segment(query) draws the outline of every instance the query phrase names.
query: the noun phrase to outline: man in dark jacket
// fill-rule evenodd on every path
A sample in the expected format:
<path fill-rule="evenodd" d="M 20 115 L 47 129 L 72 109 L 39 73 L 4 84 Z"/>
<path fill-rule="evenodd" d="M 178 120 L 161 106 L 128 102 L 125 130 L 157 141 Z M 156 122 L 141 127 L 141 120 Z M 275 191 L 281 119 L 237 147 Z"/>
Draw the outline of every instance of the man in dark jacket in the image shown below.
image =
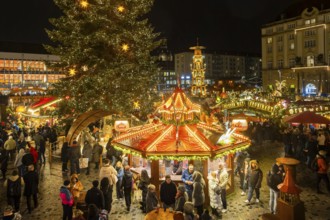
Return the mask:
<path fill-rule="evenodd" d="M 170 174 L 165 176 L 165 180 L 162 184 L 161 182 L 160 191 L 160 199 L 163 205 L 164 211 L 165 209 L 170 207 L 174 209 L 175 202 L 175 198 L 177 191 L 176 185 L 172 182 Z"/>
<path fill-rule="evenodd" d="M 80 146 L 79 145 L 77 141 L 73 141 L 72 146 L 70 148 L 69 153 L 70 165 L 70 169 L 71 175 L 75 173 L 78 174 L 80 174 L 79 159 L 81 156 Z"/>
<path fill-rule="evenodd" d="M 98 142 L 94 145 L 92 152 L 93 156 L 93 161 L 95 164 L 95 169 L 98 169 L 99 168 L 100 158 L 102 156 L 103 148 Z"/>
<path fill-rule="evenodd" d="M 65 141 L 62 146 L 61 150 L 61 154 L 62 168 L 62 172 L 66 172 L 68 171 L 67 164 L 69 160 L 69 149 L 70 151 L 69 145 L 67 141 Z"/>
<path fill-rule="evenodd" d="M 282 183 L 282 175 L 278 164 L 277 166 L 276 164 L 272 166 L 272 170 L 270 172 L 267 177 L 267 185 L 269 186 L 270 192 L 270 197 L 269 204 L 270 210 L 272 214 L 276 214 L 277 205 L 277 201 L 279 190 L 277 186 L 281 183 Z"/>
<path fill-rule="evenodd" d="M 38 206 L 38 199 L 37 197 L 39 180 L 37 172 L 35 172 L 34 167 L 34 165 L 29 165 L 28 167 L 28 171 L 23 177 L 25 185 L 24 192 L 24 196 L 26 196 L 27 202 L 28 211 L 30 214 L 32 210 L 31 203 L 31 195 L 33 198 L 34 204 L 34 208 L 37 208 Z"/>
<path fill-rule="evenodd" d="M 104 209 L 104 197 L 103 193 L 99 188 L 98 190 L 99 181 L 97 180 L 95 180 L 92 182 L 93 186 L 89 191 L 88 189 L 85 199 L 85 201 L 88 207 L 89 204 L 94 204 L 100 209 Z"/>
<path fill-rule="evenodd" d="M 82 149 L 83 158 L 88 158 L 88 164 L 87 168 L 86 175 L 89 175 L 90 169 L 90 165 L 92 161 L 93 149 L 93 148 L 87 140 L 85 140 L 84 142 L 83 151 Z"/>
<path fill-rule="evenodd" d="M 251 160 L 250 163 L 250 167 L 251 167 L 250 171 L 248 175 L 248 197 L 246 201 L 244 202 L 249 203 L 250 203 L 251 200 L 253 195 L 253 191 L 257 192 L 256 193 L 256 203 L 259 203 L 260 193 L 261 184 L 263 176 L 263 174 L 261 170 L 257 161 L 255 160 Z"/>
<path fill-rule="evenodd" d="M 126 205 L 127 211 L 130 211 L 131 199 L 131 195 L 133 179 L 133 176 L 130 170 L 130 168 L 127 164 L 127 166 L 125 166 L 124 176 L 123 177 L 121 189 L 122 187 L 124 190 L 125 201 Z"/>

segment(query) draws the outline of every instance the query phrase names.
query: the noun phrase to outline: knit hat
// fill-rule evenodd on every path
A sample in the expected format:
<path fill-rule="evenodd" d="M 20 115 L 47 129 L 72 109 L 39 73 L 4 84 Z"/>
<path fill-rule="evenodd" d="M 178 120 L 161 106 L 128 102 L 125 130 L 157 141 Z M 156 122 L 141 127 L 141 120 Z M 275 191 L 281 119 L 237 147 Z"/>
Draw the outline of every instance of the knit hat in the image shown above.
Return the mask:
<path fill-rule="evenodd" d="M 320 155 L 325 157 L 327 154 L 327 152 L 323 150 L 321 150 L 317 153 Z"/>
<path fill-rule="evenodd" d="M 178 185 L 178 191 L 182 191 L 180 192 L 185 193 L 186 189 L 185 191 L 185 186 L 184 185 L 180 185 L 179 187 Z"/>
<path fill-rule="evenodd" d="M 193 213 L 194 209 L 194 206 L 192 202 L 186 202 L 184 205 L 183 210 L 184 208 L 184 213 L 189 214 Z"/>
<path fill-rule="evenodd" d="M 13 215 L 13 207 L 9 205 L 5 207 L 3 216 L 9 216 Z"/>

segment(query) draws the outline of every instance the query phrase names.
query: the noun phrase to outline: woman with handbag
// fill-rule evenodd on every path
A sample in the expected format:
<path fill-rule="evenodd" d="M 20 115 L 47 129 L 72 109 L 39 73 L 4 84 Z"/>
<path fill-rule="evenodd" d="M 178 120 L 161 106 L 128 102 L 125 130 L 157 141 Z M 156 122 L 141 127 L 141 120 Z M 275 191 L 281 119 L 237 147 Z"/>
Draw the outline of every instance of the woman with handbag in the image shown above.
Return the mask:
<path fill-rule="evenodd" d="M 216 171 L 212 171 L 208 177 L 208 188 L 209 186 L 208 192 L 209 190 L 210 205 L 212 212 L 212 214 L 218 217 L 219 217 L 219 213 L 217 211 L 218 206 L 219 208 L 220 201 L 221 189 L 219 184 L 219 180 L 217 178 L 217 173 Z"/>

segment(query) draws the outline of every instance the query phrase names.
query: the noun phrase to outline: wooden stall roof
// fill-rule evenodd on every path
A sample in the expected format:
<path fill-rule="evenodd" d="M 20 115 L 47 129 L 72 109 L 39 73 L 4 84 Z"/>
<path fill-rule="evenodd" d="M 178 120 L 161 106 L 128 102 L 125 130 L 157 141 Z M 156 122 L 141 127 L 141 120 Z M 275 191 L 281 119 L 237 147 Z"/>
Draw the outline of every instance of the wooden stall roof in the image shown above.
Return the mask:
<path fill-rule="evenodd" d="M 75 120 L 70 128 L 70 129 L 67 136 L 67 140 L 71 145 L 73 141 L 74 141 L 80 132 L 84 129 L 90 124 L 106 116 L 113 114 L 113 112 L 101 110 L 92 110 L 82 114 Z"/>

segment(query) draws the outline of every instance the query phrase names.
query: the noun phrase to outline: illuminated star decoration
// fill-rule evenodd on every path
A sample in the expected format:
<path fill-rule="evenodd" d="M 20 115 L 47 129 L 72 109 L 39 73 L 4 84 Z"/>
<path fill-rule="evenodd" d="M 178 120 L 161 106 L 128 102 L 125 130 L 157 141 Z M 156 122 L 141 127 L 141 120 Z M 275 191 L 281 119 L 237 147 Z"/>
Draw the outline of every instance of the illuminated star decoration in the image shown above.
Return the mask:
<path fill-rule="evenodd" d="M 120 12 L 122 12 L 126 9 L 122 6 L 118 6 L 117 10 Z"/>
<path fill-rule="evenodd" d="M 89 4 L 86 0 L 82 0 L 81 2 L 80 0 L 80 4 L 82 8 L 87 8 Z"/>
<path fill-rule="evenodd" d="M 82 70 L 85 71 L 89 70 L 88 69 L 88 68 L 85 64 L 83 67 L 82 65 Z"/>
<path fill-rule="evenodd" d="M 127 52 L 129 48 L 128 44 L 122 44 L 122 48 L 121 46 L 122 51 Z"/>
<path fill-rule="evenodd" d="M 74 76 L 76 74 L 76 70 L 73 68 L 72 67 L 69 71 L 69 75 Z"/>

